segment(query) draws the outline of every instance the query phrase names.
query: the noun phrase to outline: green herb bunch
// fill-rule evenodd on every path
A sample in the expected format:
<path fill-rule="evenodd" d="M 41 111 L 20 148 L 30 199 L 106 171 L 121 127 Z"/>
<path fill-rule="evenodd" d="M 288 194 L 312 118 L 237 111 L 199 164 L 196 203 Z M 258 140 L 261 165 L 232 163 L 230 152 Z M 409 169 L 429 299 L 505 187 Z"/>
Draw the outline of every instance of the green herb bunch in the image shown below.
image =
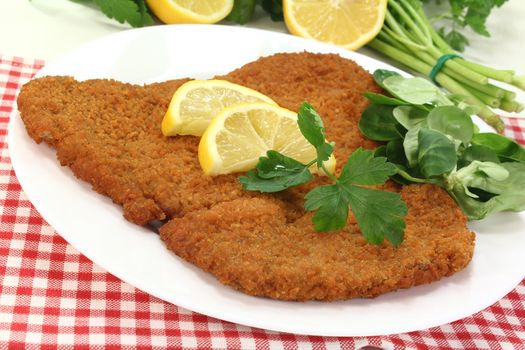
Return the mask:
<path fill-rule="evenodd" d="M 334 176 L 322 163 L 329 159 L 334 149 L 334 144 L 325 141 L 325 131 L 321 118 L 311 105 L 304 103 L 300 108 L 297 122 L 302 134 L 316 149 L 317 157 L 308 163 L 303 164 L 276 151 L 268 151 L 266 156 L 260 158 L 255 170 L 250 171 L 239 179 L 244 189 L 268 193 L 282 191 L 288 188 L 306 183 L 314 178 L 310 170 L 310 166 L 316 166 L 323 170 L 333 183 L 316 187 L 306 194 L 304 206 L 306 210 L 316 212 L 312 219 L 315 229 L 320 232 L 341 229 L 346 226 L 349 210 L 351 208 L 362 234 L 367 241 L 374 244 L 381 244 L 385 238 L 397 247 L 402 241 L 405 226 L 404 217 L 407 213 L 407 206 L 401 199 L 399 194 L 365 187 L 382 184 L 397 171 L 396 166 L 386 161 L 386 157 L 374 157 L 374 151 L 358 149 L 349 157 L 339 177 Z"/>
<path fill-rule="evenodd" d="M 235 0 L 233 9 L 227 18 L 227 20 L 241 24 L 245 24 L 252 20 L 255 10 L 258 5 L 261 6 L 264 11 L 268 13 L 273 21 L 283 21 L 283 17 L 282 0 Z"/>
<path fill-rule="evenodd" d="M 493 9 L 501 6 L 509 0 L 450 0 L 446 1 L 438 0 L 423 0 L 426 2 L 437 2 L 440 6 L 442 13 L 434 18 L 434 21 L 446 22 L 448 28 L 441 26 L 438 31 L 441 36 L 454 50 L 463 51 L 465 46 L 469 44 L 468 40 L 460 31 L 461 28 L 469 27 L 478 34 L 489 37 L 490 34 L 486 26 L 486 21 Z"/>
<path fill-rule="evenodd" d="M 401 183 L 432 183 L 445 189 L 455 200 L 469 219 L 481 219 L 490 214 L 501 211 L 520 211 L 525 209 L 525 149 L 514 141 L 496 133 L 480 133 L 470 117 L 476 111 L 476 107 L 461 101 L 454 102 L 439 89 L 423 78 L 405 78 L 395 72 L 384 70 L 378 70 L 373 73 L 375 81 L 394 97 L 387 97 L 380 94 L 368 93 L 364 94 L 372 103 L 364 112 L 359 124 L 360 131 L 369 138 L 387 143 L 375 151 L 375 156 L 383 156 L 397 167 L 397 172 L 393 179 Z"/>
<path fill-rule="evenodd" d="M 470 103 L 480 107 L 478 115 L 499 132 L 503 131 L 504 125 L 498 115 L 494 112 L 493 108 L 499 108 L 508 112 L 519 112 L 525 107 L 516 100 L 516 94 L 511 89 L 503 88 L 492 83 L 490 79 L 517 87 L 525 91 L 525 77 L 516 75 L 512 70 L 498 70 L 457 57 L 449 56 L 447 60 L 441 61 L 445 55 L 455 55 L 454 51 L 433 27 L 423 10 L 421 0 L 389 0 L 384 24 L 379 34 L 367 45 L 415 71 L 426 76 L 432 76 L 438 84 L 452 93 L 466 97 Z M 484 21 L 488 15 L 483 4 L 502 4 L 502 1 L 481 1 L 451 0 L 456 18 L 477 27 L 480 31 L 484 28 Z M 442 64 L 442 68 L 437 71 L 433 69 L 437 64 Z M 483 16 L 479 14 L 478 10 L 483 12 Z M 459 16 L 465 11 L 465 15 Z"/>
<path fill-rule="evenodd" d="M 109 18 L 114 19 L 122 24 L 127 23 L 133 27 L 140 27 L 152 25 L 154 22 L 145 2 L 145 0 L 70 0 L 79 3 L 94 3 L 100 10 L 103 13 Z"/>

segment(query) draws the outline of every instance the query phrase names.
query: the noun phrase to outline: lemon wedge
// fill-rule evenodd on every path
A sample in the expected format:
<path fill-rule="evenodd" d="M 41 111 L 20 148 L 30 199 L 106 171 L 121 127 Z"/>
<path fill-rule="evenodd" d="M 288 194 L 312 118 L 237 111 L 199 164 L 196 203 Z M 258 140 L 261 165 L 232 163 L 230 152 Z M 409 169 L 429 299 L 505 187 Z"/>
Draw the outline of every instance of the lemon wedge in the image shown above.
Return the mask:
<path fill-rule="evenodd" d="M 206 175 L 217 175 L 245 171 L 255 168 L 260 156 L 266 155 L 267 150 L 274 150 L 293 158 L 305 164 L 316 158 L 316 150 L 302 135 L 297 123 L 297 114 L 281 107 L 265 103 L 247 103 L 235 105 L 225 109 L 214 118 L 204 133 L 199 144 L 198 157 L 201 166 Z M 336 163 L 334 155 L 324 163 L 330 172 L 334 171 Z M 322 173 L 314 164 L 312 171 Z"/>
<path fill-rule="evenodd" d="M 283 0 L 283 10 L 285 22 L 288 29 L 292 34 L 306 38 L 334 44 L 350 50 L 356 50 L 373 39 L 380 31 L 386 14 L 387 0 L 370 0 L 366 1 L 346 0 L 321 0 L 317 1 L 305 0 Z"/>
<path fill-rule="evenodd" d="M 163 22 L 169 24 L 187 23 L 190 24 L 209 24 L 218 22 L 226 17 L 231 11 L 235 0 L 146 0 L 147 5 L 156 16 Z"/>
<path fill-rule="evenodd" d="M 192 80 L 180 86 L 173 96 L 168 109 L 162 121 L 162 131 L 165 136 L 184 135 L 190 135 L 201 136 L 208 126 L 213 117 L 226 108 L 235 104 L 253 102 L 263 102 L 275 105 L 277 104 L 268 97 L 256 91 L 240 85 L 223 80 Z"/>

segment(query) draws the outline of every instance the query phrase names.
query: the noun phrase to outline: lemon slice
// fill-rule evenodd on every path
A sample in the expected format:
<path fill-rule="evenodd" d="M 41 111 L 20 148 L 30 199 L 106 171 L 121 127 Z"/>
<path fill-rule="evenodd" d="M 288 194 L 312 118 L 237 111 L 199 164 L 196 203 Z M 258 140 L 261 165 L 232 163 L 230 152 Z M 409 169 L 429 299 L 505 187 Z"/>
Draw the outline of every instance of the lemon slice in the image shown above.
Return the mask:
<path fill-rule="evenodd" d="M 301 133 L 297 123 L 297 114 L 281 107 L 264 103 L 246 103 L 233 106 L 224 110 L 214 118 L 203 135 L 199 144 L 198 155 L 199 161 L 204 172 L 208 175 L 217 175 L 245 171 L 255 168 L 259 157 L 266 155 L 267 150 L 274 150 L 293 158 L 305 164 L 316 158 L 316 150 L 304 137 Z M 332 173 L 335 168 L 335 157 L 332 157 L 324 163 Z M 311 171 L 317 172 L 319 170 L 315 164 Z"/>
<path fill-rule="evenodd" d="M 321 0 L 317 1 L 305 0 L 283 0 L 283 10 L 286 26 L 291 33 L 299 36 L 334 44 L 350 50 L 356 50 L 373 39 L 380 31 L 386 14 L 387 0 L 370 0 L 366 1 L 346 0 Z"/>
<path fill-rule="evenodd" d="M 231 11 L 235 0 L 146 0 L 147 5 L 156 16 L 163 22 L 169 24 L 187 23 L 196 24 L 216 23 L 225 18 Z"/>
<path fill-rule="evenodd" d="M 227 107 L 240 103 L 255 102 L 264 102 L 276 105 L 276 103 L 268 97 L 252 89 L 223 80 L 192 80 L 180 86 L 173 96 L 168 109 L 162 122 L 162 131 L 165 136 L 184 135 L 190 135 L 201 136 L 208 126 L 213 117 Z"/>

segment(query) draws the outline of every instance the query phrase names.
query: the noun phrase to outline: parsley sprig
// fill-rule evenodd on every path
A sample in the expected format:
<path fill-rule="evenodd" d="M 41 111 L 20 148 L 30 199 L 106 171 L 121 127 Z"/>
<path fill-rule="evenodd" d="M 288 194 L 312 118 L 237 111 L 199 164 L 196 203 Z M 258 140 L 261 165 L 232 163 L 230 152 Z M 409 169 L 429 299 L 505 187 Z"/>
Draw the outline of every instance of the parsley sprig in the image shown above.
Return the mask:
<path fill-rule="evenodd" d="M 385 20 L 379 34 L 367 45 L 402 64 L 414 71 L 428 77 L 443 88 L 454 95 L 465 99 L 467 103 L 478 106 L 479 110 L 476 114 L 499 132 L 504 132 L 504 123 L 493 108 L 499 108 L 509 112 L 521 112 L 524 108 L 523 104 L 517 100 L 512 86 L 525 90 L 525 77 L 517 75 L 513 70 L 495 69 L 457 56 L 456 51 L 449 45 L 451 41 L 460 44 L 459 34 L 454 31 L 456 39 L 449 38 L 448 42 L 441 36 L 434 28 L 426 14 L 420 0 L 388 0 Z M 453 16 L 456 20 L 475 25 L 483 33 L 484 21 L 493 6 L 503 5 L 503 0 L 496 1 L 480 0 L 450 0 L 451 4 L 454 5 Z"/>
<path fill-rule="evenodd" d="M 145 0 L 73 0 L 71 1 L 84 3 L 93 2 L 100 10 L 103 13 L 109 18 L 114 19 L 122 24 L 127 23 L 133 27 L 141 27 L 151 25 L 154 23 L 153 19 L 150 14 L 146 5 Z"/>
<path fill-rule="evenodd" d="M 297 122 L 303 136 L 315 147 L 317 157 L 306 164 L 302 163 L 273 150 L 268 151 L 266 157 L 261 157 L 255 169 L 250 171 L 239 179 L 245 190 L 271 193 L 282 191 L 288 188 L 306 183 L 314 178 L 309 168 L 314 165 L 322 169 L 334 183 L 316 187 L 306 194 L 304 208 L 315 213 L 312 219 L 315 229 L 320 232 L 342 229 L 346 226 L 349 210 L 352 210 L 362 234 L 367 241 L 374 244 L 381 244 L 385 238 L 397 247 L 402 241 L 405 226 L 404 217 L 407 213 L 407 206 L 401 199 L 399 194 L 365 187 L 382 184 L 397 171 L 394 165 L 386 161 L 386 157 L 374 157 L 374 152 L 358 148 L 348 159 L 339 177 L 334 176 L 323 164 L 331 157 L 335 144 L 326 142 L 325 131 L 321 118 L 312 106 L 305 102 L 299 109 Z"/>
<path fill-rule="evenodd" d="M 439 29 L 439 33 L 452 48 L 458 51 L 464 51 L 465 46 L 470 44 L 468 40 L 458 29 L 469 27 L 478 34 L 488 37 L 491 36 L 486 26 L 486 22 L 492 10 L 501 6 L 509 0 L 448 0 L 448 6 L 443 6 L 443 13 L 435 18 L 438 20 L 444 20 L 451 27 L 447 30 L 444 25 Z M 444 1 L 436 0 L 423 0 L 426 2 L 436 2 L 440 5 L 445 5 Z"/>

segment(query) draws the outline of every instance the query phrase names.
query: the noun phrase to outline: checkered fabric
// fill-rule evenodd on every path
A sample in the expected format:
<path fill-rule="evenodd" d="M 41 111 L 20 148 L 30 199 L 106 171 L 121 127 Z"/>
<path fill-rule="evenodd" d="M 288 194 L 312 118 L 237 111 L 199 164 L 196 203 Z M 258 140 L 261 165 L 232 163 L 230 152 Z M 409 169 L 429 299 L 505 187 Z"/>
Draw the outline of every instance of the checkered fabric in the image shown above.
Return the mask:
<path fill-rule="evenodd" d="M 36 211 L 23 192 L 12 168 L 6 143 L 7 126 L 17 90 L 42 67 L 45 62 L 0 56 L 0 317 L 0 349 L 34 349 L 38 348 L 63 349 L 83 348 L 138 349 L 186 348 L 215 349 L 358 349 L 369 346 L 385 349 L 525 349 L 525 280 L 496 304 L 467 318 L 442 326 L 411 333 L 362 338 L 305 336 L 267 331 L 230 323 L 192 312 L 160 300 L 137 289 L 106 272 L 77 251 L 55 232 Z M 525 144 L 525 119 L 507 119 L 507 134 Z"/>

